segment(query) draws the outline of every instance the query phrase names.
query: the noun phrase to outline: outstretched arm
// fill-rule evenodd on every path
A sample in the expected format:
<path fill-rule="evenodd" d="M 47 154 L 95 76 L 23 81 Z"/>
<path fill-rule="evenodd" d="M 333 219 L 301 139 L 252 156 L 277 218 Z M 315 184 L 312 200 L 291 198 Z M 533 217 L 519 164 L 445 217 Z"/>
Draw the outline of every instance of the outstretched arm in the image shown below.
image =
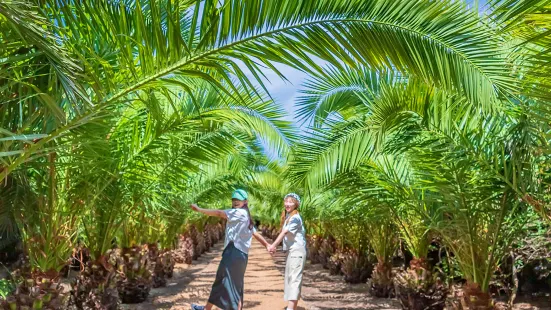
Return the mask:
<path fill-rule="evenodd" d="M 269 244 L 262 235 L 257 232 L 256 231 L 253 235 L 255 238 L 257 240 L 265 247 L 267 248 L 269 245 Z"/>
<path fill-rule="evenodd" d="M 269 251 L 271 252 L 275 252 L 277 247 L 282 241 L 285 235 L 288 231 L 288 229 L 284 228 L 273 243 L 268 248 Z"/>
<path fill-rule="evenodd" d="M 191 204 L 190 206 L 192 210 L 202 213 L 208 216 L 214 216 L 219 217 L 225 219 L 227 219 L 227 215 L 224 211 L 220 210 L 218 210 L 204 209 L 199 207 L 195 204 Z"/>

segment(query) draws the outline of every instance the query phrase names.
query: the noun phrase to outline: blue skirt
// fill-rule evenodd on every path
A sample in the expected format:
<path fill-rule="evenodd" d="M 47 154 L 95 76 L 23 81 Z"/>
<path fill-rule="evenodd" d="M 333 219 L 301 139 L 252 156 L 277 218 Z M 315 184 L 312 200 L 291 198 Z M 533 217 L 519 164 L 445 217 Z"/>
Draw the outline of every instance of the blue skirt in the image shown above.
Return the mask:
<path fill-rule="evenodd" d="M 212 286 L 212 288 L 208 302 L 216 306 L 221 309 L 228 310 L 239 310 L 239 302 L 243 303 L 244 287 L 244 276 L 248 261 L 248 255 L 242 252 L 236 248 L 233 242 L 229 242 L 222 254 L 222 259 L 218 268 L 215 281 Z"/>

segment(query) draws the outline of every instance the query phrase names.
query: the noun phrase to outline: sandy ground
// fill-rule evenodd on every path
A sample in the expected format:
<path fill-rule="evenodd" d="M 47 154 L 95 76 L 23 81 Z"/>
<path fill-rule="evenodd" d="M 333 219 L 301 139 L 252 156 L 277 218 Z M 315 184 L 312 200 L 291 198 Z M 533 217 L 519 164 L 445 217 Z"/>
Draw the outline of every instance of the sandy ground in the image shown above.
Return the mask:
<path fill-rule="evenodd" d="M 148 300 L 142 304 L 132 305 L 124 305 L 124 309 L 133 310 L 169 309 L 190 309 L 190 303 L 202 304 L 206 302 L 221 258 L 223 243 L 220 242 L 191 265 L 178 264 L 175 269 L 175 274 L 165 288 L 152 289 Z M 347 309 L 399 309 L 399 306 L 395 300 L 375 299 L 366 296 L 367 287 L 363 285 L 348 285 L 338 277 L 331 276 L 319 266 L 308 265 L 304 276 L 303 293 L 303 300 L 299 304 L 298 310 Z M 279 252 L 273 259 L 260 244 L 254 239 L 249 255 L 249 260 L 245 277 L 245 296 L 244 309 L 264 310 L 269 309 L 283 309 L 286 305 L 283 299 L 283 276 L 285 257 Z"/>
<path fill-rule="evenodd" d="M 123 305 L 123 309 L 134 310 L 169 309 L 190 309 L 190 303 L 204 304 L 209 296 L 211 286 L 220 260 L 224 242 L 219 242 L 209 252 L 205 253 L 192 265 L 180 264 L 176 265 L 174 277 L 169 280 L 167 287 L 151 290 L 150 296 L 145 303 L 134 305 Z M 307 264 L 304 275 L 302 298 L 298 310 L 356 309 L 399 310 L 400 306 L 397 300 L 373 298 L 367 294 L 367 284 L 352 285 L 345 283 L 341 276 L 332 276 L 319 265 L 313 265 Z M 283 300 L 283 273 L 285 265 L 285 258 L 281 252 L 272 258 L 255 239 L 249 253 L 249 260 L 245 278 L 245 296 L 244 309 L 270 310 L 275 309 L 283 309 L 287 305 Z M 548 302 L 528 303 L 520 303 L 515 305 L 515 309 L 529 309 L 538 310 L 551 309 Z"/>
<path fill-rule="evenodd" d="M 125 305 L 124 309 L 139 310 L 162 309 L 190 309 L 191 303 L 204 304 L 208 298 L 213 281 L 220 261 L 223 248 L 223 242 L 219 242 L 209 252 L 205 253 L 192 265 L 176 264 L 174 277 L 169 280 L 167 287 L 151 290 L 150 296 L 146 302 L 136 305 Z M 249 253 L 249 260 L 245 277 L 244 309 L 283 309 L 286 305 L 283 299 L 283 277 L 276 267 L 273 260 L 260 243 L 253 239 L 253 244 Z"/>
<path fill-rule="evenodd" d="M 395 300 L 369 297 L 367 284 L 352 285 L 347 283 L 339 276 L 330 275 L 328 271 L 322 268 L 320 264 L 314 265 L 307 263 L 303 277 L 303 283 L 302 296 L 304 309 L 312 310 L 341 309 L 380 310 L 401 309 L 399 303 Z M 285 266 L 285 257 L 280 252 L 273 258 L 276 264 L 276 268 L 283 274 Z"/>

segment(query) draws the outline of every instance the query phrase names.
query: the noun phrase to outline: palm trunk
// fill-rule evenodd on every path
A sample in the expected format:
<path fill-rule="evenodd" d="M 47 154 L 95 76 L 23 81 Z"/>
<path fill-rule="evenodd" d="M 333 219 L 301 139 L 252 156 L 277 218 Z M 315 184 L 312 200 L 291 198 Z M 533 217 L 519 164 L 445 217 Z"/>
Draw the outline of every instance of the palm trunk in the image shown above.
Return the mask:
<path fill-rule="evenodd" d="M 122 254 L 117 260 L 117 264 L 118 270 L 121 275 L 117 282 L 117 287 L 122 303 L 139 303 L 145 301 L 148 295 L 152 285 L 151 273 L 149 271 L 150 264 L 148 251 L 141 247 L 135 247 L 123 249 Z"/>
<path fill-rule="evenodd" d="M 373 264 L 369 260 L 367 256 L 363 252 L 359 251 L 350 251 L 344 255 L 342 262 L 342 267 L 341 269 L 344 275 L 344 278 L 347 283 L 357 284 L 358 283 L 366 283 L 366 282 L 373 271 Z"/>
<path fill-rule="evenodd" d="M 152 281 L 152 287 L 155 288 L 162 287 L 166 286 L 166 278 L 164 273 L 164 269 L 162 263 L 160 259 L 160 253 L 157 244 L 151 243 L 153 244 L 147 244 L 146 248 L 148 252 L 148 271 L 151 275 Z"/>
<path fill-rule="evenodd" d="M 108 260 L 109 255 L 114 253 L 110 252 L 107 256 L 100 256 L 97 260 L 87 262 L 84 269 L 71 285 L 72 286 L 71 295 L 71 302 L 77 309 L 88 310 L 117 310 L 120 304 L 119 295 L 116 286 L 116 275 L 114 266 Z"/>
<path fill-rule="evenodd" d="M 513 309 L 513 305 L 517 295 L 519 286 L 519 280 L 518 273 L 519 273 L 518 269 L 515 264 L 516 257 L 513 251 L 511 251 L 512 265 L 512 275 L 511 275 L 513 279 L 513 288 L 509 297 L 508 304 L 509 309 Z"/>
<path fill-rule="evenodd" d="M 448 294 L 448 290 L 444 284 L 433 273 L 425 258 L 413 258 L 410 262 L 410 266 L 407 270 L 400 273 L 395 277 L 395 287 L 397 297 L 401 304 L 403 309 L 414 310 L 440 310 L 444 309 L 446 300 Z"/>
<path fill-rule="evenodd" d="M 328 262 L 328 266 L 327 266 L 329 270 L 331 275 L 338 275 L 342 274 L 342 271 L 341 271 L 344 254 L 341 250 L 337 248 L 334 252 L 329 258 Z"/>
<path fill-rule="evenodd" d="M 194 255 L 194 247 L 193 240 L 187 234 L 179 236 L 177 248 L 174 251 L 174 259 L 176 263 L 192 264 L 193 259 Z"/>
<path fill-rule="evenodd" d="M 191 226 L 189 231 L 191 239 L 193 240 L 194 248 L 193 256 L 193 260 L 199 259 L 197 258 L 204 253 L 206 248 L 205 241 L 203 234 L 199 232 L 195 226 Z"/>
<path fill-rule="evenodd" d="M 175 261 L 173 255 L 173 251 L 168 249 L 165 249 L 159 256 L 159 262 L 163 269 L 163 273 L 166 278 L 172 278 L 174 273 Z"/>
<path fill-rule="evenodd" d="M 378 260 L 378 262 L 374 270 L 373 269 L 372 277 L 369 282 L 369 288 L 372 295 L 376 297 L 388 298 L 394 295 L 393 283 L 392 278 L 392 266 L 389 262 L 382 260 Z"/>
<path fill-rule="evenodd" d="M 463 288 L 463 295 L 461 299 L 461 305 L 462 309 L 467 310 L 489 310 L 494 309 L 493 300 L 488 292 L 483 292 L 479 284 L 475 283 L 467 283 Z"/>
<path fill-rule="evenodd" d="M 164 287 L 166 286 L 168 278 L 172 278 L 175 264 L 175 260 L 173 256 L 173 252 L 168 249 L 162 250 L 164 251 L 159 251 L 156 245 L 148 245 L 149 253 L 149 271 L 152 275 L 152 288 Z"/>
<path fill-rule="evenodd" d="M 34 309 L 38 310 L 45 309 L 64 309 L 67 305 L 69 295 L 63 292 L 63 288 L 59 280 L 59 272 L 51 271 L 46 273 L 36 273 L 31 275 L 27 275 L 26 280 L 18 284 L 15 291 L 12 295 L 8 296 L 6 300 L 1 303 L 3 309 Z"/>
<path fill-rule="evenodd" d="M 329 235 L 326 239 L 325 237 L 321 243 L 319 254 L 320 252 L 320 262 L 324 268 L 329 269 L 331 262 L 331 256 L 334 254 L 335 250 L 335 241 L 333 237 Z"/>
<path fill-rule="evenodd" d="M 307 244 L 308 248 L 308 252 L 309 258 L 312 264 L 316 264 L 321 262 L 320 256 L 321 238 L 317 235 L 313 235 L 312 237 L 308 236 L 308 242 Z"/>

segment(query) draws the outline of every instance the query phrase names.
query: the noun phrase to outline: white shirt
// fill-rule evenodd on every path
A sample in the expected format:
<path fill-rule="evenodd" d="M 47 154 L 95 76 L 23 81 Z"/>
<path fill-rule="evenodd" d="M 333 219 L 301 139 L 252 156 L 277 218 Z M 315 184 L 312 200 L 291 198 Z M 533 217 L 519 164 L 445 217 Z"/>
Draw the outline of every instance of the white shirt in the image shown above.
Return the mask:
<path fill-rule="evenodd" d="M 251 244 L 252 234 L 257 230 L 253 227 L 252 231 L 249 228 L 249 219 L 247 210 L 238 208 L 234 209 L 224 210 L 228 218 L 226 226 L 225 236 L 225 240 L 224 249 L 232 240 L 236 248 L 246 254 L 248 254 Z"/>
<path fill-rule="evenodd" d="M 299 251 L 305 253 L 306 251 L 306 247 L 305 230 L 302 219 L 299 214 L 295 214 L 288 220 L 284 226 L 284 229 L 287 229 L 288 231 L 285 235 L 283 241 L 283 250 L 292 251 Z"/>

